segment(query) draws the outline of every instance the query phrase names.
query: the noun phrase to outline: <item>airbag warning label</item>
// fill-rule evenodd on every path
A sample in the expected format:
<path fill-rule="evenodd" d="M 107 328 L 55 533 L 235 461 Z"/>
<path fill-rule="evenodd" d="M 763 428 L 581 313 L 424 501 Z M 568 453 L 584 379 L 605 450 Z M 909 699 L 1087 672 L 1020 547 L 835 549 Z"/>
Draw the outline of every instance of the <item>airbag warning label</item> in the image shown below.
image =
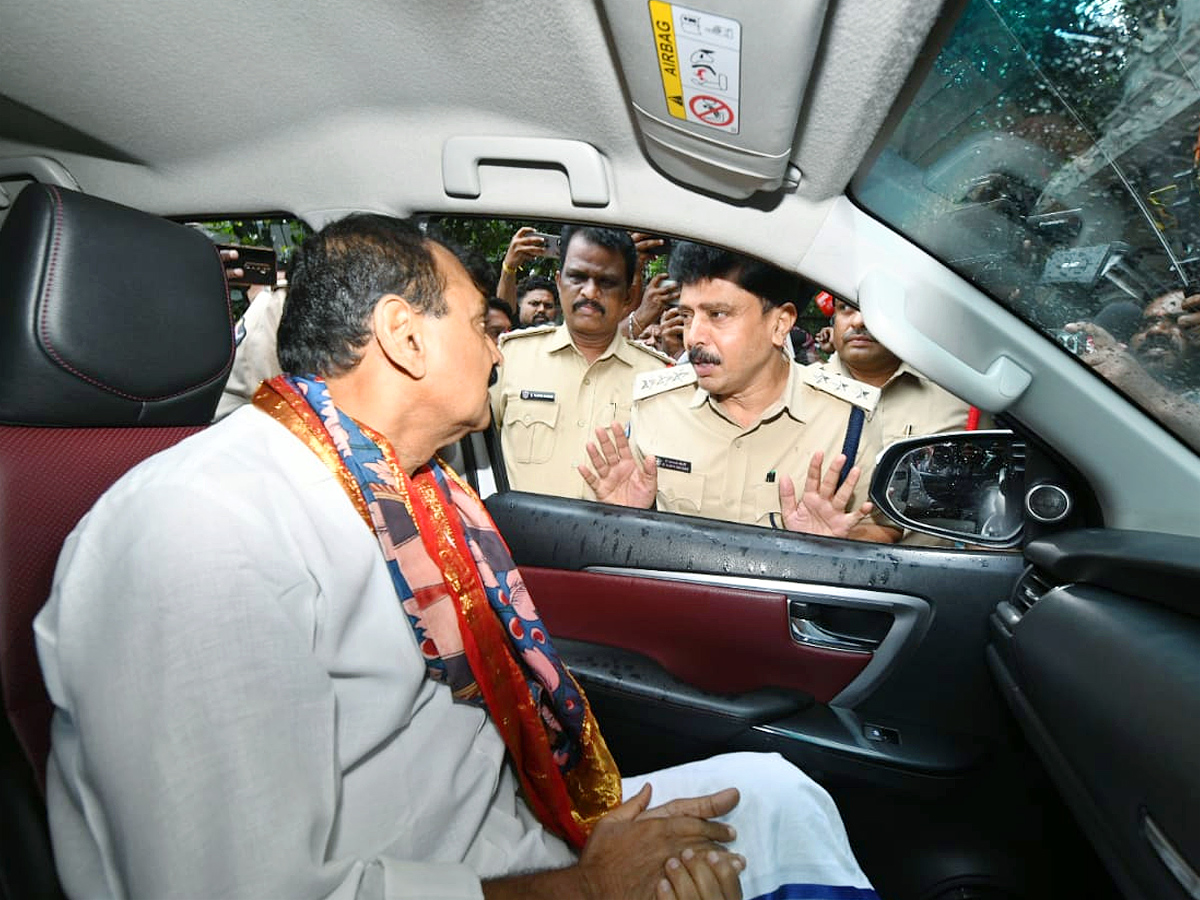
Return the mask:
<path fill-rule="evenodd" d="M 735 134 L 739 132 L 740 68 L 740 23 L 735 20 L 657 0 L 648 0 L 656 51 L 668 113 L 676 118 Z"/>

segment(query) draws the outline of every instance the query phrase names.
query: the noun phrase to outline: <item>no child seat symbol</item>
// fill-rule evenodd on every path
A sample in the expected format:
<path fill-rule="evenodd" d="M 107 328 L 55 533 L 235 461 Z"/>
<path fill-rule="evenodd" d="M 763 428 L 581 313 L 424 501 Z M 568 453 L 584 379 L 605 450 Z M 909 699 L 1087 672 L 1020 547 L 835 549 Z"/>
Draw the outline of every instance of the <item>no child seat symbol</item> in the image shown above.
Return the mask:
<path fill-rule="evenodd" d="M 721 99 L 707 95 L 695 95 L 689 102 L 689 107 L 695 116 L 707 124 L 722 127 L 729 127 L 734 122 L 734 114 L 731 108 Z"/>

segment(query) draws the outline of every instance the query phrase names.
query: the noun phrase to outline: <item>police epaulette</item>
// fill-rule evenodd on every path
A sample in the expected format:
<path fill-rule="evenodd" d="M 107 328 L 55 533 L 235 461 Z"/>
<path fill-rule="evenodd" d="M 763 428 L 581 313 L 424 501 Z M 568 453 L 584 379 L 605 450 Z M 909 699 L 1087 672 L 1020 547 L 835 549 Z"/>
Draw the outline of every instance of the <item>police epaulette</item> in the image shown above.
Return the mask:
<path fill-rule="evenodd" d="M 812 387 L 830 394 L 846 402 L 862 408 L 867 413 L 872 413 L 880 397 L 880 389 L 876 387 L 825 369 L 819 364 L 804 366 L 803 380 Z"/>
<path fill-rule="evenodd" d="M 668 365 L 674 365 L 675 359 L 653 347 L 639 341 L 626 341 L 629 345 L 638 349 L 650 355 L 657 360 L 664 362 Z"/>
<path fill-rule="evenodd" d="M 632 400 L 636 401 L 650 397 L 684 385 L 694 384 L 697 379 L 693 366 L 689 363 L 685 363 L 653 371 L 639 374 L 634 378 L 632 394 Z"/>
<path fill-rule="evenodd" d="M 558 326 L 552 323 L 536 326 L 531 326 L 503 333 L 499 337 L 499 342 L 500 346 L 510 340 L 534 335 L 550 333 L 556 330 Z"/>

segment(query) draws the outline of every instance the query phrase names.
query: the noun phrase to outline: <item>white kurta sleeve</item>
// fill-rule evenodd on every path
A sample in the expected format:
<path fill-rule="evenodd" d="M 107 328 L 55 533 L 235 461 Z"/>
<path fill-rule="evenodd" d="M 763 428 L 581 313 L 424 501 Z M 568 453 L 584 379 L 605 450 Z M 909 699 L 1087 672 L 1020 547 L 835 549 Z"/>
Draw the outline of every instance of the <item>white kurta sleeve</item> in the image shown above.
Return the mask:
<path fill-rule="evenodd" d="M 42 667 L 56 709 L 48 788 L 56 856 L 64 886 L 70 896 L 481 898 L 480 878 L 460 862 L 414 862 L 382 845 L 330 852 L 338 843 L 342 776 L 338 755 L 338 702 L 330 672 L 314 650 L 327 598 L 293 545 L 252 505 L 202 490 L 150 484 L 91 514 L 64 547 L 51 599 L 36 624 Z"/>

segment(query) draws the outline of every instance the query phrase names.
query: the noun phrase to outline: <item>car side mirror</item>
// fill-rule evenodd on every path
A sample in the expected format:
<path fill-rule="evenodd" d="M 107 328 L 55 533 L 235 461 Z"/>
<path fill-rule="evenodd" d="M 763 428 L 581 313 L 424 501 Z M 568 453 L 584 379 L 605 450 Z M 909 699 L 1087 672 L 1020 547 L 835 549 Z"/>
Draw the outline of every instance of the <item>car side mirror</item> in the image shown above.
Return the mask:
<path fill-rule="evenodd" d="M 1025 445 L 1008 430 L 989 430 L 945 433 L 900 440 L 886 447 L 879 455 L 868 495 L 878 509 L 903 527 L 926 534 L 998 549 L 1015 547 L 1021 540 L 1023 529 Z"/>

